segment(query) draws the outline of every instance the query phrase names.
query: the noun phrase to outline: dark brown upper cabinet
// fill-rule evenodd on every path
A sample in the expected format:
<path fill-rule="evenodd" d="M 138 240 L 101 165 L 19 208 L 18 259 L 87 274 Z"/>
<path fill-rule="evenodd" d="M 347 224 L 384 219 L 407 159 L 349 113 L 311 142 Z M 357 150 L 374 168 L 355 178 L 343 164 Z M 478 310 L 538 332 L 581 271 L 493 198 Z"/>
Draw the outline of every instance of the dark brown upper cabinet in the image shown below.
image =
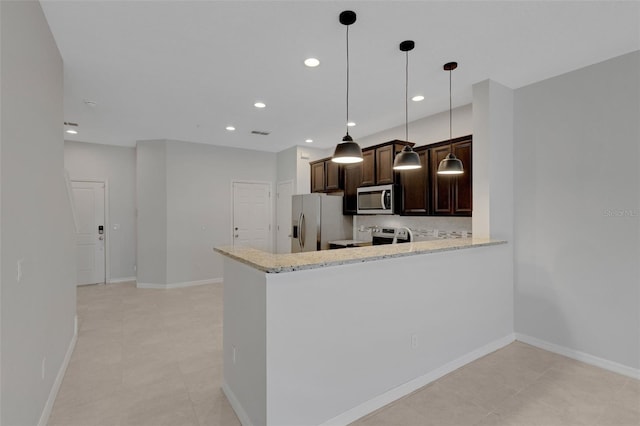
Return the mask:
<path fill-rule="evenodd" d="M 430 203 L 429 196 L 430 192 L 429 187 L 429 151 L 428 147 L 421 147 L 414 149 L 420 158 L 421 168 L 419 169 L 402 171 L 402 215 L 419 215 L 423 216 L 429 214 Z"/>
<path fill-rule="evenodd" d="M 363 176 L 363 163 L 357 163 L 355 164 L 347 164 L 343 166 L 343 184 L 344 188 L 343 209 L 343 214 L 348 215 L 353 215 L 357 214 L 357 188 L 362 186 Z"/>
<path fill-rule="evenodd" d="M 376 184 L 376 180 L 375 159 L 375 150 L 363 150 L 363 162 L 359 164 L 362 168 L 362 177 L 361 186 L 371 186 Z"/>
<path fill-rule="evenodd" d="M 325 164 L 323 159 L 319 161 L 313 162 L 310 163 L 311 171 L 311 192 L 325 192 Z"/>
<path fill-rule="evenodd" d="M 472 136 L 467 136 L 454 139 L 450 142 L 445 142 L 429 146 L 430 166 L 429 174 L 432 206 L 431 211 L 432 215 L 461 216 L 472 216 Z M 447 156 L 450 151 L 463 163 L 464 171 L 463 175 L 437 175 L 438 164 Z"/>
<path fill-rule="evenodd" d="M 316 161 L 310 162 L 311 174 L 311 192 L 327 192 L 342 191 L 342 173 L 340 165 L 331 161 L 331 158 L 326 158 Z"/>
<path fill-rule="evenodd" d="M 402 149 L 406 145 L 413 147 L 414 143 L 397 140 L 394 140 L 363 149 L 363 173 L 362 186 L 368 186 L 400 183 L 398 173 L 393 170 L 393 164 L 395 157 Z"/>
<path fill-rule="evenodd" d="M 472 216 L 472 135 L 414 148 L 422 164 L 421 169 L 398 172 L 393 170 L 393 160 L 406 144 L 413 147 L 413 143 L 396 140 L 363 149 L 363 163 L 338 165 L 327 158 L 311 162 L 311 192 L 329 192 L 344 191 L 343 206 L 343 214 L 348 215 L 357 214 L 357 187 L 390 184 L 399 184 L 402 189 L 402 199 L 401 214 L 419 216 Z M 457 176 L 437 175 L 437 168 L 441 160 L 451 151 L 463 162 L 465 174 Z"/>

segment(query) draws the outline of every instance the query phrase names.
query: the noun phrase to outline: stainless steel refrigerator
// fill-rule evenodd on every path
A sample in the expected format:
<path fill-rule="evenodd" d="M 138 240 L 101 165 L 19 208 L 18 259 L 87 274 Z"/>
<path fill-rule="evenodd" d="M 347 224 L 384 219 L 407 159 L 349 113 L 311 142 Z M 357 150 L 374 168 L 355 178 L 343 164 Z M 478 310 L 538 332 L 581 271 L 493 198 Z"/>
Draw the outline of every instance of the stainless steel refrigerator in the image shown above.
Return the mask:
<path fill-rule="evenodd" d="M 352 239 L 352 217 L 342 215 L 342 196 L 313 193 L 311 194 L 293 195 L 292 200 L 292 253 L 329 249 L 329 241 Z"/>

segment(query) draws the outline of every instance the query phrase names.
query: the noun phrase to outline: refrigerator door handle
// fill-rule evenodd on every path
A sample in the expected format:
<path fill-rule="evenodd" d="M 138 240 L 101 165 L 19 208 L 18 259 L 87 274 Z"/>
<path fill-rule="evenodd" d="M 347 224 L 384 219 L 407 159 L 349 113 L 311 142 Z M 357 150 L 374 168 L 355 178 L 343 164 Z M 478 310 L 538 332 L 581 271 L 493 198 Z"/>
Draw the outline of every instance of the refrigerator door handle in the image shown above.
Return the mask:
<path fill-rule="evenodd" d="M 306 224 L 306 219 L 304 214 L 301 214 L 301 230 L 300 234 L 301 238 L 301 246 L 304 247 L 306 238 L 305 226 Z"/>
<path fill-rule="evenodd" d="M 302 248 L 302 242 L 301 235 L 303 227 L 302 228 L 302 223 L 303 213 L 301 213 L 299 214 L 298 227 L 298 241 L 300 248 L 301 250 Z"/>

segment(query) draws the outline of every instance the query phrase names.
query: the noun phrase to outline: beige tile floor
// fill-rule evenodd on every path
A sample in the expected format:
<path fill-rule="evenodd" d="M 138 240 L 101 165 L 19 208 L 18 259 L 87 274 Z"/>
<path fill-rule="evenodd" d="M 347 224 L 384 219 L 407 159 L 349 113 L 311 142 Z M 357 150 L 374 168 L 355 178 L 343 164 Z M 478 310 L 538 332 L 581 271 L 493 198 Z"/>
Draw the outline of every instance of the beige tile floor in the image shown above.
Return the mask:
<path fill-rule="evenodd" d="M 85 426 L 120 425 L 179 426 L 188 425 L 235 426 L 240 424 L 220 388 L 222 376 L 222 285 L 209 285 L 171 290 L 137 290 L 133 283 L 78 287 L 79 336 L 78 341 L 49 421 L 50 426 Z M 582 425 L 605 426 L 640 426 L 640 382 L 516 342 L 472 363 L 354 423 L 358 426 L 448 426 L 477 425 L 563 426 Z"/>

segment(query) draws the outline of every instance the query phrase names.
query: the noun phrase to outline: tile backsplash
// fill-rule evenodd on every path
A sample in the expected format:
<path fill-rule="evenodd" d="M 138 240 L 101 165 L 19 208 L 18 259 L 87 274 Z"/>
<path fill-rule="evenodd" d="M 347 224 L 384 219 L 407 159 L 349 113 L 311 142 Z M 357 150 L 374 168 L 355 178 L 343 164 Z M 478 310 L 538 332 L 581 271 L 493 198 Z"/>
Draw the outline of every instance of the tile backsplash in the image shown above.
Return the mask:
<path fill-rule="evenodd" d="M 430 234 L 435 230 L 441 233 L 449 233 L 453 232 L 461 234 L 465 232 L 471 233 L 472 227 L 472 217 L 426 217 L 422 216 L 416 217 L 410 216 L 388 215 L 358 215 L 353 217 L 353 239 L 364 241 L 371 241 L 371 227 L 407 227 L 416 232 L 422 233 L 429 232 Z"/>

